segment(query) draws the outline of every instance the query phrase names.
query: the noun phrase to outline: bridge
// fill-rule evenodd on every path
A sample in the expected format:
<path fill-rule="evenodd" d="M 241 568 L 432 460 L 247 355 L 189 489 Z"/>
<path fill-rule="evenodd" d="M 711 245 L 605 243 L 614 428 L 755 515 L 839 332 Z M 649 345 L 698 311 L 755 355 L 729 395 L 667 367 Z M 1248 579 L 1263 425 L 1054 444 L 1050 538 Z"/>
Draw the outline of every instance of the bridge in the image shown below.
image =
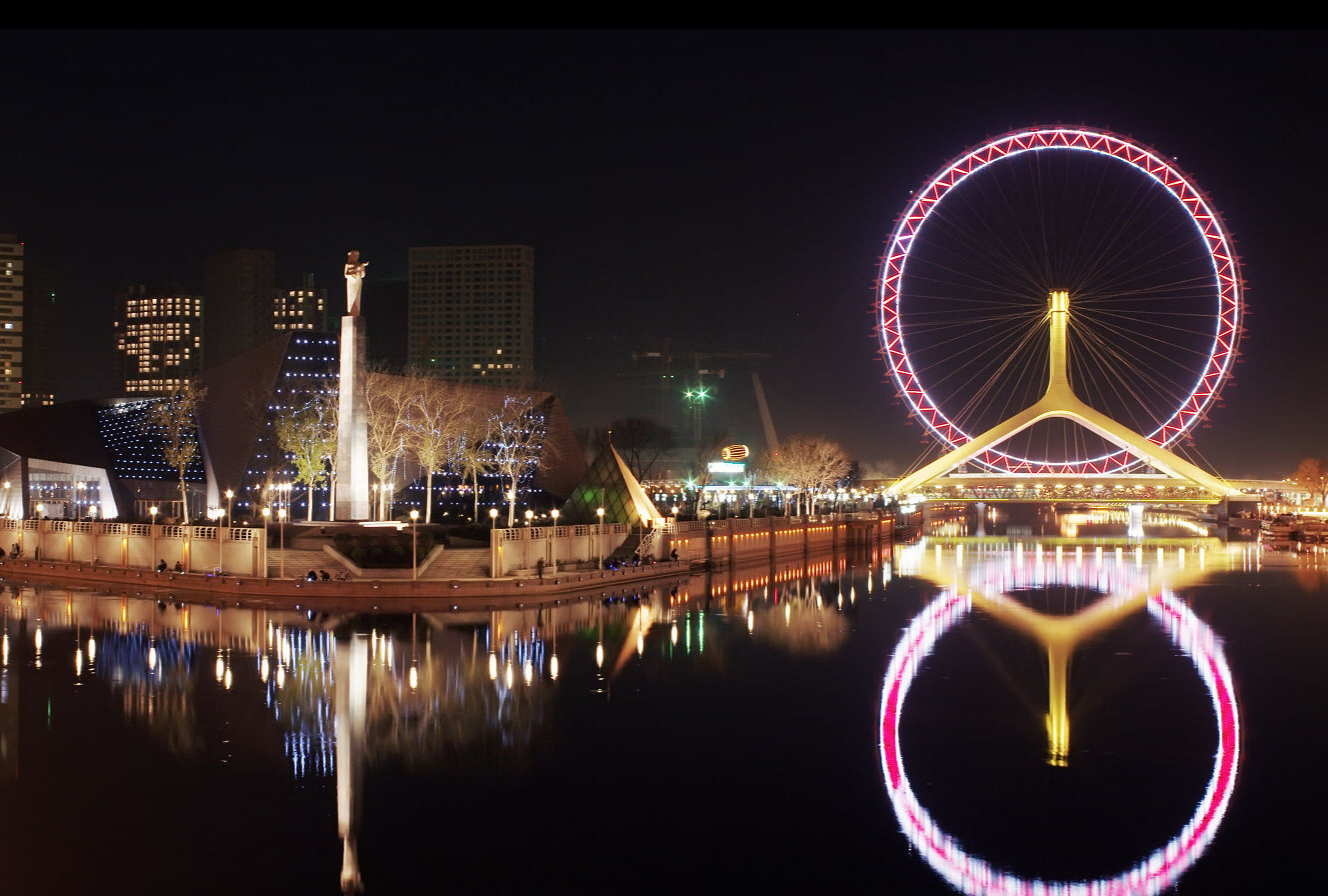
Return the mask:
<path fill-rule="evenodd" d="M 1044 320 L 1049 326 L 1049 358 L 1048 385 L 1041 398 L 1025 409 L 964 443 L 913 473 L 896 481 L 887 491 L 895 496 L 912 500 L 967 502 L 1062 502 L 1092 504 L 1213 504 L 1246 496 L 1238 486 L 1200 468 L 1148 438 L 1133 431 L 1083 402 L 1070 385 L 1067 361 L 1067 332 L 1070 315 L 1068 291 L 1051 292 Z M 1039 469 L 1019 469 L 1003 472 L 970 472 L 968 464 L 1036 423 L 1050 418 L 1064 418 L 1089 430 L 1128 454 L 1138 469 L 1115 472 L 1084 471 L 1084 464 L 1046 463 Z"/>

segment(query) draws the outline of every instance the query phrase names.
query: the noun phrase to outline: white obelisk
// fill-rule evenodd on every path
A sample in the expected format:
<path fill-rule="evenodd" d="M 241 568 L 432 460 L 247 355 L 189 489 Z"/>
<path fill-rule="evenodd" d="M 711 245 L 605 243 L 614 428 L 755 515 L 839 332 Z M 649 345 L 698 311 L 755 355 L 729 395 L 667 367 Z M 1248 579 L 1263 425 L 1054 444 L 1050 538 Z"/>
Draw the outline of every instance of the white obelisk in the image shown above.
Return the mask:
<path fill-rule="evenodd" d="M 359 262 L 359 251 L 350 251 L 344 268 L 347 288 L 347 314 L 342 317 L 340 348 L 339 406 L 335 518 L 339 520 L 367 520 L 370 516 L 370 497 L 365 390 L 366 355 L 364 326 L 360 313 L 360 298 L 367 262 Z"/>

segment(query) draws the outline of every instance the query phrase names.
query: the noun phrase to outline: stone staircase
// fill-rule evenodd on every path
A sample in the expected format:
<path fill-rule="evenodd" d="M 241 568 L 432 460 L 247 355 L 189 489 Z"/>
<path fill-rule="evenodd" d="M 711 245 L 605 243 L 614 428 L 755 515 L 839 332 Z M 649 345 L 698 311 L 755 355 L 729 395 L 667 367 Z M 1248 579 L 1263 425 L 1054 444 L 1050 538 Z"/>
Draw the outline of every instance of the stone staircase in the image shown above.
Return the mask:
<path fill-rule="evenodd" d="M 311 569 L 316 571 L 325 570 L 334 578 L 343 571 L 343 567 L 321 549 L 299 548 L 285 548 L 283 561 L 281 551 L 275 547 L 268 550 L 268 578 L 280 578 L 283 564 L 286 579 L 302 578 Z"/>
<path fill-rule="evenodd" d="M 424 578 L 432 580 L 437 579 L 447 580 L 454 579 L 488 578 L 490 555 L 489 548 L 453 548 L 445 549 L 433 562 L 424 573 Z"/>
<path fill-rule="evenodd" d="M 443 551 L 420 575 L 421 579 L 436 580 L 483 579 L 489 576 L 490 553 L 488 547 L 452 547 Z M 334 579 L 346 569 L 332 557 L 324 552 L 318 538 L 303 538 L 300 547 L 287 546 L 284 550 L 285 579 L 293 579 L 305 576 L 309 570 L 326 570 Z M 398 570 L 364 570 L 363 578 L 411 578 L 407 568 Z M 268 549 L 268 574 L 271 579 L 280 577 L 281 553 L 275 545 Z"/>

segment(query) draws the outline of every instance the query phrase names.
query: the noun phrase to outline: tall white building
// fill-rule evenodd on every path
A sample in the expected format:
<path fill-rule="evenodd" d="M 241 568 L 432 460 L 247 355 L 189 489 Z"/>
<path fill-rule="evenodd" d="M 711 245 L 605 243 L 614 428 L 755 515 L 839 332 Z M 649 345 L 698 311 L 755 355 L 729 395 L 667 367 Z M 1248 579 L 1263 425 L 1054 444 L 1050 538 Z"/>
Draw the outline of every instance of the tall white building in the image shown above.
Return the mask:
<path fill-rule="evenodd" d="M 24 247 L 15 235 L 0 233 L 0 413 L 22 407 L 24 274 Z"/>
<path fill-rule="evenodd" d="M 531 389 L 534 379 L 534 249 L 519 245 L 419 247 L 409 249 L 408 318 L 408 362 L 411 367 L 451 381 L 521 389 Z"/>

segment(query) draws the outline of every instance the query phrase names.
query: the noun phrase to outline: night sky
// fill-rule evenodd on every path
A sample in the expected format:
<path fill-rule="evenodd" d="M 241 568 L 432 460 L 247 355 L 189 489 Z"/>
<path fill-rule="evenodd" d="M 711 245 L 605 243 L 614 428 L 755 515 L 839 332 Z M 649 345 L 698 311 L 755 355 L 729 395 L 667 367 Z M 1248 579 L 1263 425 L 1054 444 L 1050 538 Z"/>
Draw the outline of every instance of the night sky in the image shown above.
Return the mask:
<path fill-rule="evenodd" d="M 1242 258 L 1248 309 L 1241 360 L 1189 456 L 1229 477 L 1283 477 L 1307 454 L 1328 454 L 1328 426 L 1319 396 L 1328 373 L 1320 342 L 1327 319 L 1320 274 L 1328 182 L 1321 160 L 1328 136 L 1322 32 L 793 32 L 473 32 L 469 31 L 33 32 L 6 32 L 0 149 L 0 228 L 25 240 L 28 265 L 60 269 L 71 331 L 61 400 L 111 392 L 98 356 L 109 348 L 114 294 L 133 282 L 172 279 L 202 292 L 202 257 L 232 247 L 272 249 L 281 275 L 312 272 L 341 308 L 344 252 L 361 249 L 372 281 L 404 277 L 409 246 L 525 242 L 536 249 L 537 364 L 543 385 L 560 393 L 576 427 L 602 426 L 616 416 L 660 416 L 661 396 L 631 355 L 669 345 L 676 351 L 769 354 L 757 364 L 779 436 L 808 432 L 837 438 L 868 473 L 903 469 L 923 453 L 922 429 L 907 423 L 877 352 L 872 313 L 878 258 L 908 197 L 947 161 L 987 137 L 1030 125 L 1081 124 L 1110 129 L 1171 155 L 1221 210 Z M 759 449 L 764 443 L 746 364 L 715 361 L 729 371 L 705 423 Z M 376 315 L 366 286 L 368 327 L 405 328 L 404 316 Z M 664 410 L 680 419 L 680 402 L 670 397 Z"/>

